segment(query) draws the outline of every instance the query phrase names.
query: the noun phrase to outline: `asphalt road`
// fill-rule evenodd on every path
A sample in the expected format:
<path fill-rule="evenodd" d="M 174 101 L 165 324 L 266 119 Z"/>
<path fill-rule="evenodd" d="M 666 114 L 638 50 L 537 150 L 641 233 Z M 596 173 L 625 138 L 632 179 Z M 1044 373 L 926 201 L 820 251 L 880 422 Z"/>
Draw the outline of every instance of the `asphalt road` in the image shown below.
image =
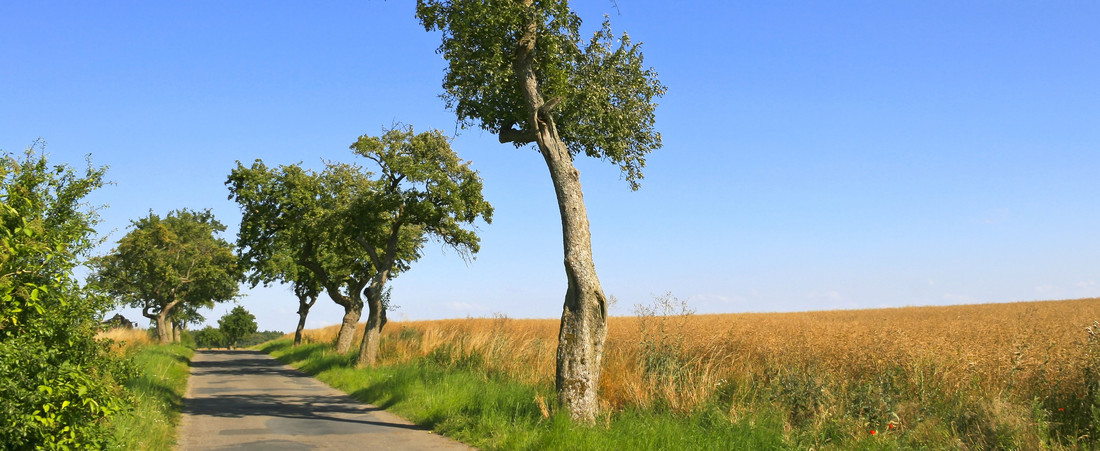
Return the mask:
<path fill-rule="evenodd" d="M 373 406 L 363 404 L 303 373 L 284 365 L 267 355 L 256 351 L 237 350 L 233 351 L 197 351 L 193 358 L 178 436 L 178 450 L 259 450 L 268 451 L 330 449 L 432 450 L 472 450 L 467 446 L 434 434 Z"/>

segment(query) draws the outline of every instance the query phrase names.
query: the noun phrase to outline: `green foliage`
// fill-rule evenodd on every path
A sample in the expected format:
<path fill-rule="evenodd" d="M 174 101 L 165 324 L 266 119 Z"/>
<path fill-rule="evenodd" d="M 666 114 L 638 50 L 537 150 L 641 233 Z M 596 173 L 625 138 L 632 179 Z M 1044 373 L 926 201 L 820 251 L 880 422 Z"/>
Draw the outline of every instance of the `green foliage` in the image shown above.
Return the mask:
<path fill-rule="evenodd" d="M 277 281 L 294 283 L 296 294 L 314 295 L 324 288 L 333 300 L 346 308 L 362 308 L 358 295 L 373 271 L 373 265 L 353 241 L 345 216 L 352 200 L 368 189 L 369 179 L 355 166 L 331 163 L 321 174 L 293 165 L 270 168 L 257 159 L 249 168 L 239 162 L 226 181 L 230 195 L 241 207 L 242 219 L 237 241 L 239 264 L 245 271 L 247 280 L 254 286 L 260 283 L 268 284 Z"/>
<path fill-rule="evenodd" d="M 617 40 L 606 17 L 601 28 L 586 43 L 580 36 L 581 19 L 570 9 L 566 1 L 468 0 L 417 0 L 417 16 L 426 30 L 442 31 L 442 42 L 438 50 L 449 63 L 443 82 L 444 99 L 464 126 L 477 125 L 493 133 L 499 133 L 514 126 L 531 127 L 533 112 L 522 90 L 520 77 L 515 66 L 515 56 L 527 26 L 534 25 L 537 32 L 534 45 L 534 71 L 541 98 L 549 102 L 558 101 L 554 120 L 559 136 L 569 147 L 570 155 L 583 153 L 591 157 L 606 159 L 619 166 L 626 180 L 636 189 L 643 175 L 646 154 L 661 147 L 661 135 L 654 130 L 654 99 L 667 92 L 653 69 L 644 67 L 640 44 L 634 44 L 625 32 Z"/>
<path fill-rule="evenodd" d="M 99 319 L 109 306 L 107 301 L 80 288 L 71 276 L 73 270 L 96 242 L 93 228 L 99 219 L 94 210 L 87 207 L 82 200 L 93 190 L 102 186 L 104 169 L 91 166 L 80 176 L 66 165 L 50 166 L 39 142 L 29 148 L 21 159 L 6 153 L 0 156 L 0 272 L 0 394 L 0 445 L 5 449 L 47 449 L 102 448 L 109 434 L 101 424 L 126 406 L 116 382 L 126 371 L 125 363 L 108 355 L 105 343 L 95 340 L 95 334 L 100 328 Z"/>
<path fill-rule="evenodd" d="M 254 315 L 249 312 L 242 306 L 238 305 L 225 315 L 218 320 L 220 332 L 224 335 L 226 344 L 231 348 L 238 345 L 242 338 L 244 338 L 256 332 L 257 328 Z"/>
<path fill-rule="evenodd" d="M 379 171 L 374 188 L 365 195 L 357 199 L 350 210 L 351 220 L 358 225 L 357 231 L 361 244 L 371 246 L 385 252 L 390 241 L 399 239 L 398 234 L 405 231 L 431 236 L 464 253 L 476 253 L 479 248 L 479 240 L 474 230 L 463 229 L 462 224 L 473 224 L 479 217 L 491 224 L 493 208 L 482 197 L 483 184 L 477 173 L 452 150 L 446 137 L 438 129 L 417 134 L 409 127 L 389 129 L 380 137 L 362 136 L 350 147 L 358 154 L 372 161 Z"/>
<path fill-rule="evenodd" d="M 219 328 L 216 328 L 212 326 L 207 326 L 193 333 L 196 347 L 203 348 L 216 348 L 225 347 L 227 343 L 226 337 Z"/>
<path fill-rule="evenodd" d="M 320 174 L 294 165 L 269 168 L 259 159 L 247 168 L 239 162 L 227 179 L 231 198 L 240 204 L 243 216 L 237 243 L 240 266 L 249 270 L 247 278 L 253 284 L 281 281 L 294 283 L 296 294 L 315 297 L 322 286 L 335 302 L 347 308 L 362 308 L 361 292 L 374 279 L 376 284 L 367 296 L 378 296 L 384 318 L 386 304 L 382 285 L 418 259 L 426 236 L 435 237 L 465 255 L 478 251 L 478 237 L 473 230 L 462 227 L 480 218 L 491 222 L 492 206 L 481 197 L 482 183 L 479 175 L 455 154 L 445 136 L 437 130 L 417 134 L 410 127 L 390 129 L 380 137 L 361 136 L 350 148 L 371 162 L 376 174 L 352 164 L 330 162 Z"/>
<path fill-rule="evenodd" d="M 187 379 L 190 373 L 189 362 L 193 354 L 193 350 L 181 344 L 147 346 L 140 348 L 133 357 L 136 372 L 124 382 L 124 386 L 134 399 L 134 408 L 114 417 L 109 424 L 111 435 L 110 448 L 122 450 L 143 450 L 154 451 L 172 449 L 175 441 L 176 429 L 182 408 Z"/>
<path fill-rule="evenodd" d="M 246 337 L 239 342 L 239 346 L 243 348 L 247 348 L 281 338 L 288 335 L 280 331 L 258 331 Z"/>
<path fill-rule="evenodd" d="M 210 211 L 199 212 L 183 209 L 170 212 L 164 219 L 150 212 L 148 216 L 132 222 L 131 229 L 108 255 L 93 259 L 92 264 L 96 271 L 91 281 L 97 289 L 118 299 L 120 304 L 142 309 L 143 315 L 156 320 L 162 343 L 166 341 L 169 320 L 194 321 L 195 310 L 232 299 L 238 295 L 238 270 L 232 245 L 215 235 L 225 230 L 225 226 L 215 219 Z"/>

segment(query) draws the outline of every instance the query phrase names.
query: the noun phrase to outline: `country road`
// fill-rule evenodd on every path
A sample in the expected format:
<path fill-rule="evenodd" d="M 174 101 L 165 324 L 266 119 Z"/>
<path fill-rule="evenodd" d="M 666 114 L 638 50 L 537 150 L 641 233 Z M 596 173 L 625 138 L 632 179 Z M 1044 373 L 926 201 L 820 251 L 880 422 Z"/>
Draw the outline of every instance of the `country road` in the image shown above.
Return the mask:
<path fill-rule="evenodd" d="M 233 351 L 197 351 L 193 358 L 178 436 L 178 450 L 261 450 L 265 451 L 335 449 L 425 450 L 472 450 L 468 446 L 434 434 L 373 406 L 363 404 L 301 372 L 284 365 L 267 355 L 256 351 L 237 350 Z"/>

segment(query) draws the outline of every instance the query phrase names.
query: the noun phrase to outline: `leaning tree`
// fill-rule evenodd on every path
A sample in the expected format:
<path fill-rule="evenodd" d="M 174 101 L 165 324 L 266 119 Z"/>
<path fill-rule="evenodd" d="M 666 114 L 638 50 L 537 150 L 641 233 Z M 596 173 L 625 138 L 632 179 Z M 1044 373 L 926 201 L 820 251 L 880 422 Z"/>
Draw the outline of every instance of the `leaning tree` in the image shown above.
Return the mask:
<path fill-rule="evenodd" d="M 479 251 L 479 238 L 471 226 L 479 217 L 487 223 L 491 222 L 492 206 L 482 198 L 482 181 L 478 174 L 453 151 L 446 136 L 436 129 L 418 134 L 410 127 L 388 129 L 381 137 L 362 136 L 350 146 L 357 154 L 370 160 L 374 169 L 372 189 L 364 192 L 354 201 L 346 219 L 355 240 L 370 258 L 376 271 L 366 289 L 368 312 L 365 332 L 356 362 L 357 367 L 373 365 L 377 356 L 381 331 L 385 319 L 384 287 L 388 280 L 419 256 L 418 249 L 424 237 L 437 239 L 465 256 Z M 408 245 L 414 246 L 412 255 L 401 255 Z"/>
<path fill-rule="evenodd" d="M 654 130 L 654 99 L 666 91 L 653 70 L 645 67 L 639 45 L 631 43 L 626 33 L 616 39 L 607 21 L 584 43 L 579 32 L 581 21 L 565 1 L 505 0 L 417 0 L 417 15 L 425 29 L 442 31 L 442 42 L 438 50 L 449 63 L 443 79 L 444 99 L 463 125 L 476 125 L 498 136 L 500 143 L 513 143 L 518 147 L 534 143 L 544 159 L 554 186 L 562 220 L 565 270 L 568 282 L 559 337 L 556 377 L 558 399 L 574 419 L 592 423 L 597 411 L 597 389 L 606 331 L 607 302 L 596 273 L 592 257 L 590 232 L 578 171 L 571 162 L 578 153 L 616 163 L 632 189 L 638 189 L 647 154 L 661 146 L 660 134 Z"/>
<path fill-rule="evenodd" d="M 160 343 L 173 341 L 172 320 L 177 316 L 184 317 L 188 308 L 212 307 L 214 303 L 231 300 L 238 295 L 238 271 L 232 245 L 216 235 L 225 230 L 225 226 L 215 219 L 209 210 L 199 212 L 182 209 L 171 212 L 163 218 L 153 213 L 132 223 L 132 229 L 120 239 L 116 248 L 107 255 L 93 259 L 91 263 L 95 271 L 91 280 L 96 288 L 118 299 L 120 303 L 141 309 L 144 316 L 155 321 Z"/>
<path fill-rule="evenodd" d="M 261 161 L 257 161 L 248 169 L 239 163 L 227 180 L 231 193 L 230 198 L 240 203 L 243 216 L 238 234 L 238 263 L 241 267 L 244 280 L 254 288 L 261 283 L 265 286 L 278 282 L 291 284 L 293 291 L 299 302 L 298 310 L 299 320 L 295 331 L 294 346 L 300 345 L 308 314 L 323 289 L 320 279 L 303 265 L 303 261 L 325 258 L 319 254 L 319 247 L 305 243 L 319 237 L 313 230 L 319 226 L 308 222 L 318 220 L 317 216 L 322 214 L 321 196 L 307 194 L 319 192 L 318 179 L 295 166 L 275 170 L 267 168 Z"/>
<path fill-rule="evenodd" d="M 353 199 L 371 183 L 357 167 L 332 163 L 321 173 L 304 169 L 298 165 L 287 165 L 271 169 L 258 159 L 248 168 L 239 162 L 226 181 L 232 199 L 240 205 L 243 216 L 237 240 L 239 263 L 248 273 L 247 280 L 253 284 L 279 281 L 293 284 L 295 293 L 299 300 L 299 330 L 319 291 L 324 290 L 332 301 L 345 310 L 335 344 L 337 351 L 343 353 L 351 348 L 355 327 L 361 316 L 363 307 L 362 292 L 375 271 L 372 264 L 350 237 L 344 217 Z"/>

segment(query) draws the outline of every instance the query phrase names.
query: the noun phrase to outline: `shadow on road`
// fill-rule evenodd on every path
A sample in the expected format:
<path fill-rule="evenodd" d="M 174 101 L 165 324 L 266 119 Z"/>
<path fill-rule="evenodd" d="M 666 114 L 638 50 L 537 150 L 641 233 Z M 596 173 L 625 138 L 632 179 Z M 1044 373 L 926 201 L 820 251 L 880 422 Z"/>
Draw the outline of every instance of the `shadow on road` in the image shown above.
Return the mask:
<path fill-rule="evenodd" d="M 304 373 L 288 367 L 260 352 L 247 350 L 206 350 L 196 352 L 206 354 L 208 358 L 192 362 L 192 375 L 216 375 L 232 377 L 242 377 L 266 375 L 293 378 L 297 388 L 288 394 L 224 393 L 237 390 L 226 388 L 195 388 L 196 394 L 211 395 L 188 399 L 182 410 L 184 414 L 228 418 L 237 418 L 249 416 L 266 416 L 293 419 L 307 419 L 372 425 L 393 428 L 426 431 L 431 429 L 414 425 L 357 419 L 341 418 L 339 414 L 356 414 L 380 411 L 378 407 L 368 407 L 345 395 L 333 395 L 319 382 Z"/>

